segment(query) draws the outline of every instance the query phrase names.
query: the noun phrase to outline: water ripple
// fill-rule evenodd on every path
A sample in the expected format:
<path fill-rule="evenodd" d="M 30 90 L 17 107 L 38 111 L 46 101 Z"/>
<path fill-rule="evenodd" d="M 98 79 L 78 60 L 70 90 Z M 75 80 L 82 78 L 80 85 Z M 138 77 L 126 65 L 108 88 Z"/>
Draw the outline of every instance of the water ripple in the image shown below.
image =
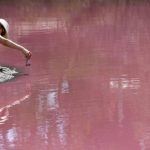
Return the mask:
<path fill-rule="evenodd" d="M 15 69 L 17 68 L 10 67 L 0 66 L 0 83 L 2 83 L 10 80 L 14 78 L 15 78 L 15 77 L 19 72 Z"/>

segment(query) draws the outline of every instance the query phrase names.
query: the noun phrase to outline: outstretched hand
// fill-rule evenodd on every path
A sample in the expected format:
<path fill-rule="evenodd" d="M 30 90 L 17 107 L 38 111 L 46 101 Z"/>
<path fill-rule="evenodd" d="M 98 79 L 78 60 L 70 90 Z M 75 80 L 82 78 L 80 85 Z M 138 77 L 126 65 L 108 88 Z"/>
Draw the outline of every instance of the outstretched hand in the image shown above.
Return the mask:
<path fill-rule="evenodd" d="M 31 59 L 32 53 L 30 51 L 25 55 L 26 59 L 26 66 L 30 66 L 31 64 Z"/>

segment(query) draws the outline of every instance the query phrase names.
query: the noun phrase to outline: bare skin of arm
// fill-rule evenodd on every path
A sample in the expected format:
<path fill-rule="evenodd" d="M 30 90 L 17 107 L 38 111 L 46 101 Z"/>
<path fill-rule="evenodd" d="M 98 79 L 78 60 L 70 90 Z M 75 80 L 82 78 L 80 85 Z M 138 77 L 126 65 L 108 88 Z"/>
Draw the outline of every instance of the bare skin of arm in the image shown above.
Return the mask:
<path fill-rule="evenodd" d="M 28 58 L 28 56 L 29 58 L 31 54 L 29 50 L 28 50 L 22 46 L 16 43 L 9 39 L 5 38 L 0 35 L 0 42 L 1 44 L 6 46 L 10 48 L 12 48 L 18 50 L 24 54 L 24 56 Z"/>

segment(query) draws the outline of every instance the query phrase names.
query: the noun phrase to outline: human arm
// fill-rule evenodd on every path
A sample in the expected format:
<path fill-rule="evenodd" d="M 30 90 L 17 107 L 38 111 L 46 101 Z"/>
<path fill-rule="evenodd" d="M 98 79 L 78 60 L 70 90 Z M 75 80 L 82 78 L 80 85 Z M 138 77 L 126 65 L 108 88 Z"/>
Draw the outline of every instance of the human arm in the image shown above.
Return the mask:
<path fill-rule="evenodd" d="M 5 38 L 1 36 L 0 37 L 0 43 L 5 46 L 18 50 L 22 52 L 25 56 L 26 57 L 28 57 L 29 53 L 31 54 L 29 50 L 28 50 L 24 47 L 16 43 L 9 39 Z"/>

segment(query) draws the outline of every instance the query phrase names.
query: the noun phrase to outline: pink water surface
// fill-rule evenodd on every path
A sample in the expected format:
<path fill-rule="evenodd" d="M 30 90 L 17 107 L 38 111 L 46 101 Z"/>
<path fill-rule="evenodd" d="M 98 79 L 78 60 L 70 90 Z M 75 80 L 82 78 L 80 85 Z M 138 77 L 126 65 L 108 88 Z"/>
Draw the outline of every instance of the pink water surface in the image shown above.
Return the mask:
<path fill-rule="evenodd" d="M 15 66 L 22 73 L 11 81 L 0 84 L 0 150 L 150 150 L 150 48 L 150 6 L 142 4 L 125 6 L 121 4 L 117 6 L 113 5 L 94 7 L 73 8 L 61 6 L 54 8 L 47 5 L 37 5 L 39 4 L 28 7 L 23 6 L 3 6 L 0 11 L 2 17 L 7 19 L 10 24 L 10 38 L 31 50 L 33 54 L 31 67 L 26 67 L 24 59 L 20 52 L 0 46 L 0 64 L 4 65 Z M 7 7 L 9 7 L 9 12 L 4 13 Z"/>

